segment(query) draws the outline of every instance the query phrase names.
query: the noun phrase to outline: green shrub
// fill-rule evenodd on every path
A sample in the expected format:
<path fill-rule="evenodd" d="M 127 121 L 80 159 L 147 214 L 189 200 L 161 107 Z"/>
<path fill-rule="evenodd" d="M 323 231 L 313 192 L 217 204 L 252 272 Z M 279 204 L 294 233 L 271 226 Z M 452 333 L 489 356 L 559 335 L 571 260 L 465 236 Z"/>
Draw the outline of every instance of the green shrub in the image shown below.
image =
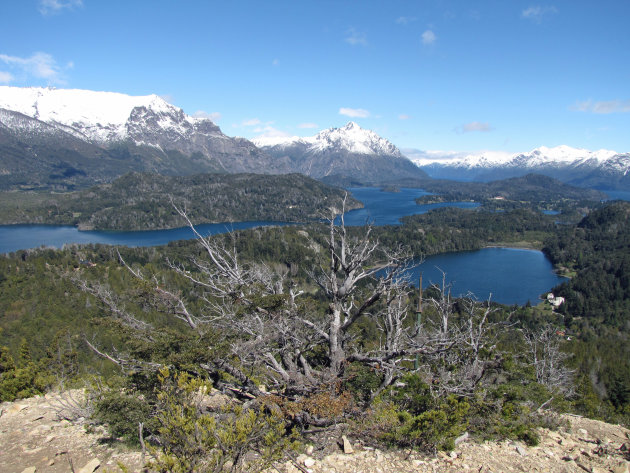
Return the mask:
<path fill-rule="evenodd" d="M 46 387 L 45 380 L 40 376 L 39 371 L 34 363 L 30 361 L 26 362 L 20 366 L 16 365 L 7 347 L 0 345 L 0 402 L 11 401 L 32 396 L 43 393 Z"/>
<path fill-rule="evenodd" d="M 246 409 L 239 405 L 227 405 L 214 412 L 204 412 L 199 402 L 208 387 L 205 382 L 191 378 L 184 373 L 171 377 L 167 369 L 160 371 L 162 385 L 158 394 L 158 407 L 156 417 L 159 425 L 156 431 L 159 448 L 153 449 L 153 459 L 148 466 L 159 473 L 210 472 L 219 472 L 227 470 L 233 472 L 258 472 L 268 467 L 283 456 L 286 450 L 295 446 L 293 435 L 287 435 L 284 420 L 280 414 L 259 409 Z"/>
<path fill-rule="evenodd" d="M 96 402 L 94 414 L 94 419 L 99 422 L 107 425 L 110 435 L 116 438 L 120 438 L 126 443 L 133 445 L 139 445 L 139 423 L 143 423 L 147 431 L 151 432 L 155 426 L 156 422 L 152 418 L 153 409 L 143 397 L 136 395 L 130 394 L 118 389 L 111 389 L 104 392 Z"/>
<path fill-rule="evenodd" d="M 454 396 L 450 396 L 441 400 L 432 398 L 428 386 L 416 375 L 412 375 L 405 378 L 407 382 L 404 386 L 392 389 L 374 404 L 373 408 L 358 427 L 359 433 L 398 447 L 414 448 L 433 453 L 437 450 L 449 450 L 454 448 L 454 440 L 465 431 L 468 425 L 468 412 L 470 408 L 469 403 Z"/>

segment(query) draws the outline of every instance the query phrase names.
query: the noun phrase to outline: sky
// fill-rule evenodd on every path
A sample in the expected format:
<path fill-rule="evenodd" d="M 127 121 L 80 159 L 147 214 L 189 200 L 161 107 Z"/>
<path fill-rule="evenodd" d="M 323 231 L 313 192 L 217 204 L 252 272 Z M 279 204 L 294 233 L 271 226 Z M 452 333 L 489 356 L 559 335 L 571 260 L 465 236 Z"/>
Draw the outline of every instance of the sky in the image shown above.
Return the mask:
<path fill-rule="evenodd" d="M 210 117 L 229 136 L 310 136 L 325 128 L 339 127 L 352 120 L 392 141 L 400 149 L 460 152 L 494 151 L 525 152 L 540 146 L 562 146 L 630 152 L 630 0 L 532 0 L 387 0 L 194 1 L 188 0 L 5 0 L 0 3 L 0 85 L 68 88 L 118 92 L 133 95 L 158 94 L 190 115 Z"/>

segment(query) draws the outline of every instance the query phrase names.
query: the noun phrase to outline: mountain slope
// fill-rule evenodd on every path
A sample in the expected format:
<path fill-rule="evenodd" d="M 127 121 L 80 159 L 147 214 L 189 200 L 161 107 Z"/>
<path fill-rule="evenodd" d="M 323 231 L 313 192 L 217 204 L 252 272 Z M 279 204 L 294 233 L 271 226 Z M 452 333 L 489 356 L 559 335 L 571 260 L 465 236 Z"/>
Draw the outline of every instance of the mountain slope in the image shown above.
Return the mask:
<path fill-rule="evenodd" d="M 550 148 L 542 146 L 526 153 L 509 154 L 505 153 L 484 153 L 450 157 L 441 160 L 439 155 L 428 155 L 420 156 L 414 161 L 432 177 L 446 179 L 489 181 L 521 176 L 533 172 L 555 178 L 569 184 L 585 187 L 616 189 L 630 189 L 630 153 L 619 153 L 609 150 L 592 151 L 564 146 Z"/>
<path fill-rule="evenodd" d="M 363 183 L 378 183 L 389 182 L 404 178 L 413 178 L 422 179 L 428 176 L 405 157 L 393 144 L 372 131 L 363 129 L 353 121 L 341 128 L 332 128 L 322 131 L 315 136 L 302 138 L 272 139 L 266 138 L 254 140 L 257 145 L 277 159 L 288 159 L 293 170 L 320 179 L 328 180 L 348 178 Z"/>
<path fill-rule="evenodd" d="M 290 171 L 287 160 L 274 159 L 246 139 L 228 137 L 210 120 L 187 116 L 182 110 L 169 104 L 156 95 L 134 97 L 116 93 L 44 88 L 22 88 L 2 86 L 0 90 L 0 188 L 19 187 L 75 187 L 106 181 L 129 171 L 148 171 L 171 175 L 182 175 L 203 172 L 229 172 L 285 173 Z"/>

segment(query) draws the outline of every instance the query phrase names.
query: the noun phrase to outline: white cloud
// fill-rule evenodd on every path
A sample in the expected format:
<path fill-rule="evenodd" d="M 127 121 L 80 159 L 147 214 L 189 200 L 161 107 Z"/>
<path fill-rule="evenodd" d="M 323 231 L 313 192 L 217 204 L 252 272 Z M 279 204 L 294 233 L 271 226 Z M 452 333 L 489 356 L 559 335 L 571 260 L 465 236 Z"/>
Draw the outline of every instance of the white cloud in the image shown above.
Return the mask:
<path fill-rule="evenodd" d="M 198 118 L 209 119 L 214 122 L 216 122 L 221 119 L 222 115 L 218 112 L 213 112 L 209 113 L 202 110 L 198 110 L 192 114 L 193 117 Z"/>
<path fill-rule="evenodd" d="M 437 37 L 433 31 L 431 30 L 426 30 L 422 35 L 422 43 L 426 45 L 428 45 L 432 44 L 436 41 Z"/>
<path fill-rule="evenodd" d="M 62 70 L 57 64 L 54 58 L 48 53 L 38 52 L 27 58 L 23 58 L 15 56 L 11 56 L 4 54 L 0 54 L 0 60 L 12 68 L 20 71 L 24 74 L 38 79 L 46 79 L 49 83 L 60 84 L 66 84 Z"/>
<path fill-rule="evenodd" d="M 402 16 L 401 16 L 396 19 L 396 23 L 406 25 L 412 22 L 414 22 L 418 19 L 416 17 Z"/>
<path fill-rule="evenodd" d="M 626 113 L 630 112 L 630 100 L 622 100 L 596 101 L 588 100 L 586 101 L 578 102 L 570 109 L 577 111 L 589 112 L 599 114 L 622 113 Z"/>
<path fill-rule="evenodd" d="M 370 116 L 370 112 L 364 109 L 360 109 L 346 108 L 343 107 L 339 109 L 339 114 L 342 115 L 355 118 L 366 118 Z"/>
<path fill-rule="evenodd" d="M 261 124 L 261 123 L 260 119 L 256 118 L 254 118 L 252 119 L 244 120 L 242 123 L 243 126 L 256 126 Z"/>
<path fill-rule="evenodd" d="M 397 117 L 401 120 L 407 120 L 411 118 L 413 118 L 409 115 L 405 114 L 401 114 Z"/>
<path fill-rule="evenodd" d="M 39 0 L 39 9 L 40 13 L 44 15 L 58 13 L 65 9 L 72 9 L 83 6 L 83 0 Z"/>
<path fill-rule="evenodd" d="M 6 72 L 0 71 L 0 83 L 7 84 L 11 82 L 14 78 L 10 73 Z"/>
<path fill-rule="evenodd" d="M 272 65 L 274 66 L 278 66 L 280 63 L 279 59 L 275 58 L 274 60 L 273 58 Z"/>
<path fill-rule="evenodd" d="M 298 128 L 305 129 L 314 129 L 318 128 L 318 125 L 314 123 L 302 123 L 298 125 Z"/>
<path fill-rule="evenodd" d="M 354 46 L 358 45 L 363 46 L 367 46 L 368 42 L 365 34 L 358 31 L 354 28 L 348 28 L 347 35 L 348 35 L 345 39 L 346 42 Z"/>
<path fill-rule="evenodd" d="M 548 16 L 552 15 L 558 12 L 557 8 L 554 6 L 544 5 L 546 6 L 536 5 L 535 6 L 531 6 L 521 12 L 522 18 L 528 19 L 537 23 L 541 23 L 544 18 Z"/>
<path fill-rule="evenodd" d="M 425 164 L 432 162 L 446 161 L 460 159 L 470 154 L 469 152 L 434 150 L 423 150 L 412 148 L 403 148 L 401 150 L 403 154 L 411 160 L 418 163 Z"/>
<path fill-rule="evenodd" d="M 494 129 L 487 123 L 474 121 L 474 122 L 467 123 L 457 128 L 456 130 L 458 133 L 479 132 L 489 132 Z"/>
<path fill-rule="evenodd" d="M 282 138 L 291 137 L 291 135 L 281 130 L 275 128 L 269 125 L 266 125 L 262 127 L 258 127 L 253 130 L 256 133 L 261 133 L 255 138 Z"/>

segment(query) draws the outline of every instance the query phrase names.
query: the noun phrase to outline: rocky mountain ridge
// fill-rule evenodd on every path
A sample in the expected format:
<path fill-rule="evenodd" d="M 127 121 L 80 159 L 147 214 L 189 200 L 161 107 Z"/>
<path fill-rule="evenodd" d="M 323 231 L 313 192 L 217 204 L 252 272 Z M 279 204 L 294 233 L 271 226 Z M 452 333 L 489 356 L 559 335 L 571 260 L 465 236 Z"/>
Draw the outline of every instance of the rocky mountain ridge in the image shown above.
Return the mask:
<path fill-rule="evenodd" d="M 366 183 L 377 184 L 407 178 L 423 179 L 428 176 L 405 157 L 397 147 L 371 130 L 364 129 L 354 122 L 350 122 L 343 127 L 326 129 L 311 137 L 275 138 L 261 138 L 253 141 L 269 154 L 279 159 L 288 159 L 295 170 L 316 178 L 350 178 Z"/>
<path fill-rule="evenodd" d="M 50 188 L 64 190 L 111 181 L 115 177 L 130 171 L 151 172 L 168 175 L 182 175 L 212 172 L 236 173 L 283 174 L 297 172 L 316 178 L 340 176 L 362 183 L 377 183 L 403 178 L 426 178 L 426 174 L 414 165 L 391 143 L 370 130 L 364 130 L 352 121 L 344 127 L 325 130 L 313 137 L 270 143 L 258 141 L 263 150 L 247 139 L 227 136 L 210 119 L 191 117 L 155 94 L 135 97 L 119 93 L 69 89 L 41 88 L 25 88 L 1 86 L 0 95 L 0 188 Z"/>
<path fill-rule="evenodd" d="M 274 159 L 246 139 L 228 137 L 209 119 L 190 117 L 181 110 L 155 95 L 135 97 L 109 92 L 46 88 L 23 88 L 2 86 L 0 93 L 0 187 L 69 187 L 104 182 L 130 171 L 154 172 L 169 175 L 182 175 L 206 172 L 253 172 L 263 174 L 282 174 L 290 171 L 286 161 Z"/>

